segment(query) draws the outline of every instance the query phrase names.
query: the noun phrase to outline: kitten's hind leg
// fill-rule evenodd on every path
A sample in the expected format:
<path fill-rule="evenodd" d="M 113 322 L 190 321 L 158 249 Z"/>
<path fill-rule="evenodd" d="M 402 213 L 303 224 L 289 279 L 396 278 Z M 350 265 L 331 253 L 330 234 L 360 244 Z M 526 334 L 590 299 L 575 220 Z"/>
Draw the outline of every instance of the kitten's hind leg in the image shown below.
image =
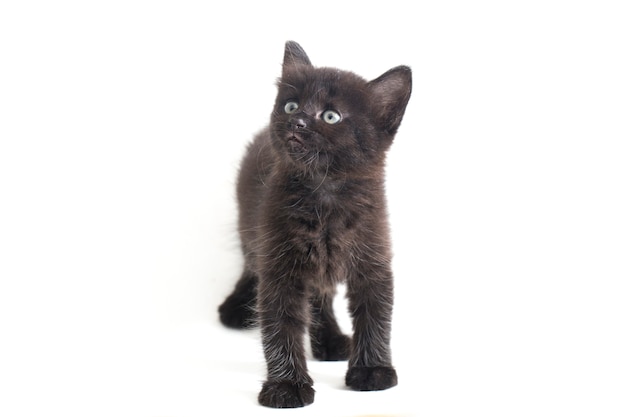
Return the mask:
<path fill-rule="evenodd" d="M 333 311 L 333 294 L 327 296 L 321 295 L 315 295 L 311 300 L 312 318 L 309 330 L 313 355 L 317 359 L 324 361 L 337 361 L 346 360 L 350 357 L 351 342 L 351 338 L 341 332 Z"/>
<path fill-rule="evenodd" d="M 246 269 L 237 283 L 234 290 L 219 307 L 220 321 L 227 327 L 240 329 L 243 328 L 250 328 L 256 326 L 256 304 L 258 277 L 252 272 Z"/>

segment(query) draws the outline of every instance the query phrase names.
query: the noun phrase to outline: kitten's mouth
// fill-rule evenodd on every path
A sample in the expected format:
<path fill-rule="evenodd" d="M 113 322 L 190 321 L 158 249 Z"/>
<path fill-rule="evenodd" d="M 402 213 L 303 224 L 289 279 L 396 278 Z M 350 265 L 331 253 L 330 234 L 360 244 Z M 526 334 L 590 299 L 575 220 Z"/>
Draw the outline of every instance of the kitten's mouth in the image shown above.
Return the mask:
<path fill-rule="evenodd" d="M 299 137 L 295 135 L 292 135 L 287 138 L 287 143 L 291 152 L 298 153 L 300 153 L 306 150 L 306 148 L 304 145 L 303 141 Z"/>

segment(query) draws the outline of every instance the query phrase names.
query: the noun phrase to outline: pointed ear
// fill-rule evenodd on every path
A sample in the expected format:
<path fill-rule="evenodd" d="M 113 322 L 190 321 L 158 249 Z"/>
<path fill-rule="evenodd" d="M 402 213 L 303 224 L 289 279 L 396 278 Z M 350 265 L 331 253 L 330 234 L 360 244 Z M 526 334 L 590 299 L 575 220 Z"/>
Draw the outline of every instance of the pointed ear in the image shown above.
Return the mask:
<path fill-rule="evenodd" d="M 302 65 L 307 66 L 311 66 L 312 64 L 303 48 L 297 43 L 293 41 L 288 41 L 285 45 L 283 64 L 283 69 L 289 67 Z"/>
<path fill-rule="evenodd" d="M 382 129 L 391 134 L 395 134 L 401 122 L 411 94 L 412 84 L 412 76 L 411 69 L 405 65 L 393 68 L 374 80 L 370 81 L 368 85 L 373 98 L 372 102 L 377 106 L 376 113 L 377 123 Z"/>

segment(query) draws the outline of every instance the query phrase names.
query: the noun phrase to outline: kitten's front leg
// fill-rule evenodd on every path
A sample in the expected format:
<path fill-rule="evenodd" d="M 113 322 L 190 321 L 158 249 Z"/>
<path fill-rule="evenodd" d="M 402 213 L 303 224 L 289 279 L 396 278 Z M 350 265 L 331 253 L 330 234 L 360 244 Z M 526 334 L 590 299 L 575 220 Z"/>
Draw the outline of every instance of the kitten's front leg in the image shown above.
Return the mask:
<path fill-rule="evenodd" d="M 356 390 L 362 391 L 383 390 L 397 385 L 397 374 L 392 365 L 390 347 L 391 318 L 393 298 L 393 291 L 392 274 L 389 265 L 371 263 L 359 266 L 348 282 L 348 289 L 349 305 L 353 320 L 354 331 L 352 353 L 346 378 L 346 385 Z"/>
<path fill-rule="evenodd" d="M 267 380 L 264 384 L 258 398 L 261 405 L 276 408 L 290 408 L 301 407 L 312 403 L 314 399 L 313 382 L 307 371 L 304 344 L 304 334 L 307 322 L 307 298 L 302 283 L 291 277 L 278 275 L 278 278 L 261 278 L 259 285 L 259 315 L 264 352 L 268 371 Z"/>

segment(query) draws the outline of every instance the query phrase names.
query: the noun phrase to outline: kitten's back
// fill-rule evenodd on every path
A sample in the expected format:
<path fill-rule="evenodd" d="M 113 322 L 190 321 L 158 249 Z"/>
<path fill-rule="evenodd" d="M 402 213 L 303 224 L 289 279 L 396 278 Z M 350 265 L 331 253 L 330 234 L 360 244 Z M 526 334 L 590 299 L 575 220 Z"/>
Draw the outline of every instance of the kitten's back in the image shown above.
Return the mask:
<path fill-rule="evenodd" d="M 256 231 L 258 227 L 258 216 L 260 204 L 263 198 L 272 164 L 271 159 L 271 149 L 269 128 L 265 128 L 255 136 L 254 140 L 249 145 L 240 167 L 237 184 L 237 195 L 239 211 L 239 228 L 241 235 L 244 248 L 248 247 L 248 243 L 256 238 Z"/>

